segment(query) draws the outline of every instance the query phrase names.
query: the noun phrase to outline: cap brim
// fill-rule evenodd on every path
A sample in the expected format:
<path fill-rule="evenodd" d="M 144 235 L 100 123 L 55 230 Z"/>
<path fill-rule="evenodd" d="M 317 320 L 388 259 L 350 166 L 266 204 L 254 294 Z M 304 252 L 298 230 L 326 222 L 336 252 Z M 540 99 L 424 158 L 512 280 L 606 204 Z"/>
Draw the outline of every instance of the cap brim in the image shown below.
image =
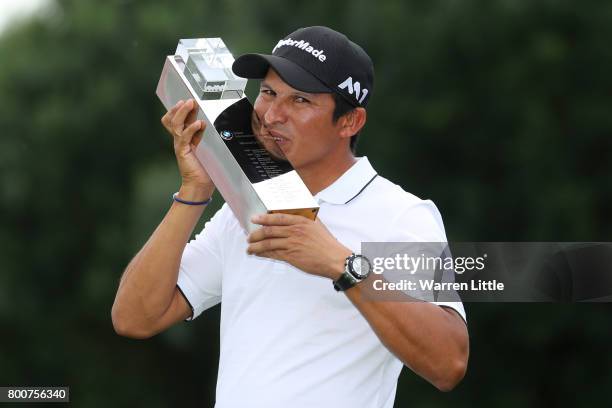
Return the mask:
<path fill-rule="evenodd" d="M 309 72 L 293 62 L 278 56 L 262 54 L 246 54 L 237 58 L 232 65 L 232 71 L 237 75 L 243 78 L 252 79 L 263 79 L 266 75 L 270 67 L 274 69 L 283 80 L 292 87 L 303 92 L 320 93 L 328 93 L 333 91 Z"/>

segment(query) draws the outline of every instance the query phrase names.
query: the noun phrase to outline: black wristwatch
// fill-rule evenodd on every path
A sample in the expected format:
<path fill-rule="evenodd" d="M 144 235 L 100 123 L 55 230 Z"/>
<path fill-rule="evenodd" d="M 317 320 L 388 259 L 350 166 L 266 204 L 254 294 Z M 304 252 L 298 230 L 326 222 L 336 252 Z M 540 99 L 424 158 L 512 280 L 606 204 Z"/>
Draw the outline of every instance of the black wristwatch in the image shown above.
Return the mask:
<path fill-rule="evenodd" d="M 345 269 L 343 274 L 337 280 L 333 282 L 335 291 L 344 291 L 354 286 L 361 281 L 368 277 L 372 269 L 370 261 L 365 257 L 361 255 L 352 253 L 345 261 Z"/>

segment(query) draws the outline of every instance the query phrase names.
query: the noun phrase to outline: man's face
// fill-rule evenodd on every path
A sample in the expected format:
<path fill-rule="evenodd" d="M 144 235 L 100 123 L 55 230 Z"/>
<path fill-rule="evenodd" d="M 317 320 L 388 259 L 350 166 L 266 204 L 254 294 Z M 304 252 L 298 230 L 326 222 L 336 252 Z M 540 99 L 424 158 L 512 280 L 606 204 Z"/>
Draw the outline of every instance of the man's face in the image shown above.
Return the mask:
<path fill-rule="evenodd" d="M 259 94 L 255 102 L 254 108 L 256 116 L 253 121 L 256 135 L 265 148 L 275 157 L 287 160 L 298 170 L 323 158 L 333 150 L 338 148 L 342 138 L 338 137 L 340 126 L 332 122 L 332 114 L 336 104 L 329 93 L 308 93 L 296 90 L 284 82 L 274 70 L 270 69 L 261 83 Z"/>

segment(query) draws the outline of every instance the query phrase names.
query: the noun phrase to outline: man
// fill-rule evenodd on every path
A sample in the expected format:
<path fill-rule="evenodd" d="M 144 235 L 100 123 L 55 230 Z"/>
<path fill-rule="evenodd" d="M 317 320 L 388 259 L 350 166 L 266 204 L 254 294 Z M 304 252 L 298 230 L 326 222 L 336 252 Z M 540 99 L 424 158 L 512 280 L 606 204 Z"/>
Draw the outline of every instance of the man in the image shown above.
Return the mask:
<path fill-rule="evenodd" d="M 170 210 L 153 235 L 128 266 L 122 277 L 112 313 L 114 328 L 120 335 L 147 339 L 184 319 L 190 320 L 221 301 L 221 346 L 216 401 L 216 407 L 392 407 L 399 374 L 404 364 L 442 390 L 451 390 L 465 374 L 468 352 L 468 337 L 461 303 L 396 302 L 368 301 L 362 295 L 370 278 L 357 268 L 361 241 L 403 241 L 442 242 L 446 240 L 440 216 L 432 201 L 423 201 L 378 175 L 365 157 L 357 159 L 350 148 L 366 121 L 366 107 L 373 90 L 373 68 L 369 55 L 343 35 L 325 27 L 310 27 L 297 30 L 275 45 L 272 55 L 246 54 L 235 61 L 233 71 L 242 77 L 263 79 L 254 108 L 260 141 L 272 155 L 290 161 L 320 205 L 318 220 L 283 214 L 262 214 L 252 220 L 263 227 L 247 236 L 227 205 L 214 215 L 197 238 L 186 244 L 205 206 L 215 187 L 193 152 L 201 137 L 203 122 L 194 120 L 195 101 L 180 102 L 161 119 L 172 136 L 183 183 Z"/>

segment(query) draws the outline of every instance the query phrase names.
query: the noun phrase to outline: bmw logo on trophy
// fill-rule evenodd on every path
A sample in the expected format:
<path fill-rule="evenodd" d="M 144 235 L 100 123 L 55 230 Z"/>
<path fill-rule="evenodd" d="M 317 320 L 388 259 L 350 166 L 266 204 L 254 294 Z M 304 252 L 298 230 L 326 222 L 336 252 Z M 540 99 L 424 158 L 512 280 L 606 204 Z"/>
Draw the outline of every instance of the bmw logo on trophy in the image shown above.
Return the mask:
<path fill-rule="evenodd" d="M 254 214 L 279 212 L 302 215 L 315 220 L 319 206 L 297 173 L 288 162 L 277 160 L 266 151 L 255 136 L 258 121 L 251 104 L 244 94 L 247 80 L 234 75 L 231 69 L 234 58 L 220 38 L 180 39 L 175 55 L 167 56 L 156 92 L 166 109 L 171 109 L 179 100 L 196 99 L 199 108 L 197 118 L 205 121 L 206 127 L 201 143 L 197 146 L 196 154 L 224 198 L 245 230 L 250 232 L 258 227 L 249 221 Z"/>

